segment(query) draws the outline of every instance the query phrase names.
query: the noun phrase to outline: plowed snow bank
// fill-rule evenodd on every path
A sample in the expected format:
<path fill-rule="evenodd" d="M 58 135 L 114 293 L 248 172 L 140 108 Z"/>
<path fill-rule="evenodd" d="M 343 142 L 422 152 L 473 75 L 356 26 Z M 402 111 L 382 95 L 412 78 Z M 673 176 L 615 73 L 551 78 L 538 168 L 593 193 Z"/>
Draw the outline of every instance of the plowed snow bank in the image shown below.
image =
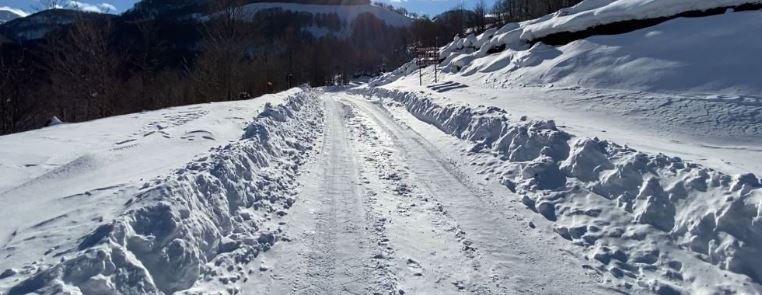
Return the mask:
<path fill-rule="evenodd" d="M 29 292 L 83 294 L 143 294 L 170 293 L 191 288 L 198 282 L 216 279 L 225 282 L 234 281 L 241 278 L 235 265 L 250 260 L 273 245 L 278 239 L 278 233 L 268 226 L 267 221 L 272 214 L 283 214 L 294 201 L 292 194 L 293 182 L 300 165 L 309 154 L 313 142 L 320 132 L 322 113 L 313 92 L 301 92 L 290 96 L 285 104 L 275 107 L 269 105 L 247 128 L 241 140 L 215 149 L 178 170 L 171 176 L 146 183 L 141 191 L 127 202 L 128 210 L 112 222 L 104 224 L 80 240 L 79 247 L 62 256 L 60 263 L 18 284 L 9 290 L 9 294 L 24 294 Z"/>
<path fill-rule="evenodd" d="M 577 138 L 557 128 L 553 121 L 508 121 L 503 110 L 492 107 L 473 108 L 455 105 L 440 106 L 418 93 L 372 88 L 363 92 L 367 94 L 388 98 L 400 104 L 415 117 L 459 138 L 475 142 L 470 156 L 477 158 L 497 154 L 502 161 L 490 170 L 505 185 L 518 194 L 529 208 L 556 222 L 556 231 L 563 237 L 585 248 L 598 263 L 597 268 L 620 286 L 630 288 L 634 282 L 657 293 L 681 290 L 729 290 L 742 293 L 762 292 L 762 222 L 762 191 L 759 178 L 752 174 L 731 176 L 663 154 L 647 154 L 597 138 Z"/>

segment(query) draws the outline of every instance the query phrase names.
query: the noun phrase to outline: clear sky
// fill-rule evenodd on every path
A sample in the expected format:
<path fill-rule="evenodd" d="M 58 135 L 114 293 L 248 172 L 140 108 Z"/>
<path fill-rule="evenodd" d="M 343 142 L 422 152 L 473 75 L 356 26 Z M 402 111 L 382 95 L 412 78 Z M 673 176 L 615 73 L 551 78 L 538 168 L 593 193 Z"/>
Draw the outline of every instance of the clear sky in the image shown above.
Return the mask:
<path fill-rule="evenodd" d="M 403 7 L 413 12 L 432 16 L 447 10 L 455 6 L 460 3 L 467 7 L 472 7 L 477 0 L 383 0 L 383 1 L 399 7 Z M 116 9 L 117 12 L 121 12 L 132 7 L 137 0 L 71 0 L 70 2 L 74 3 L 86 10 L 97 11 L 112 10 Z M 40 7 L 40 0 L 0 0 L 0 7 L 9 7 L 23 10 L 27 12 L 34 12 L 35 9 Z M 495 0 L 485 0 L 486 4 L 489 5 Z"/>

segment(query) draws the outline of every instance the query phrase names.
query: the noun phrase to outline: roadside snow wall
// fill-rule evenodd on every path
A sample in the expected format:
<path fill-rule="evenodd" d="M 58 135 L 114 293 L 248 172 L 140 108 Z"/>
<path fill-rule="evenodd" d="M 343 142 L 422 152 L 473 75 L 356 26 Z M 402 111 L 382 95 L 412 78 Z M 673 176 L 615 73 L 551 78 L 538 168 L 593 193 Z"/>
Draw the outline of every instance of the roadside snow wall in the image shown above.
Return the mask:
<path fill-rule="evenodd" d="M 104 224 L 87 236 L 81 238 L 78 248 L 63 256 L 60 263 L 18 284 L 8 291 L 9 295 L 33 292 L 47 294 L 167 294 L 191 288 L 198 280 L 221 279 L 234 282 L 241 277 L 220 278 L 219 274 L 230 274 L 230 267 L 249 261 L 278 241 L 278 233 L 265 227 L 265 222 L 271 214 L 283 214 L 294 202 L 292 188 L 299 167 L 310 153 L 314 141 L 321 132 L 322 112 L 312 91 L 304 91 L 289 97 L 285 103 L 278 106 L 267 105 L 262 113 L 247 127 L 241 140 L 213 150 L 188 164 L 170 176 L 146 183 L 140 193 L 127 202 L 125 213 L 112 222 Z"/>
<path fill-rule="evenodd" d="M 449 134 L 475 143 L 471 156 L 498 154 L 502 161 L 501 166 L 487 169 L 506 186 L 519 195 L 525 205 L 555 223 L 555 231 L 564 238 L 589 250 L 590 256 L 599 262 L 598 269 L 614 280 L 632 278 L 644 287 L 658 293 L 680 292 L 682 286 L 694 290 L 718 291 L 727 290 L 743 293 L 757 293 L 762 279 L 762 191 L 759 178 L 752 174 L 731 176 L 663 154 L 652 155 L 596 138 L 577 138 L 557 128 L 553 121 L 508 121 L 503 110 L 494 107 L 440 106 L 421 94 L 380 88 L 372 88 L 362 93 L 391 99 L 400 104 L 415 117 Z M 712 265 L 742 275 L 730 278 L 704 271 Z M 623 280 L 620 285 L 630 289 L 631 284 Z"/>

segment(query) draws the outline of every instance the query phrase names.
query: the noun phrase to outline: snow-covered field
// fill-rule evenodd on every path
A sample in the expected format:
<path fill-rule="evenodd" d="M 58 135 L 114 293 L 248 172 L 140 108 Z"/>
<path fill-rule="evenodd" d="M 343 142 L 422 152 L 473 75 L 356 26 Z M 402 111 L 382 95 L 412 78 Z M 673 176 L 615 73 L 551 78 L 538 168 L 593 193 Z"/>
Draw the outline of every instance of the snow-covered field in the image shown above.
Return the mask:
<path fill-rule="evenodd" d="M 589 37 L 556 47 L 540 44 L 512 47 L 488 54 L 486 47 L 532 30 L 579 29 L 589 13 L 606 15 L 608 21 L 626 20 L 609 8 L 636 3 L 653 8 L 666 2 L 644 0 L 588 1 L 558 14 L 454 41 L 442 50 L 444 70 L 433 83 L 432 67 L 423 71 L 423 84 L 410 64 L 367 84 L 321 89 L 295 89 L 250 100 L 189 106 L 51 127 L 0 138 L 0 265 L 0 293 L 91 294 L 528 294 L 656 293 L 661 294 L 762 294 L 762 99 L 759 39 L 752 36 L 762 22 L 759 11 L 731 12 L 697 18 L 679 18 L 625 34 Z M 737 1 L 718 1 L 711 7 L 697 7 L 690 1 L 674 1 L 663 9 L 671 13 L 742 4 Z"/>

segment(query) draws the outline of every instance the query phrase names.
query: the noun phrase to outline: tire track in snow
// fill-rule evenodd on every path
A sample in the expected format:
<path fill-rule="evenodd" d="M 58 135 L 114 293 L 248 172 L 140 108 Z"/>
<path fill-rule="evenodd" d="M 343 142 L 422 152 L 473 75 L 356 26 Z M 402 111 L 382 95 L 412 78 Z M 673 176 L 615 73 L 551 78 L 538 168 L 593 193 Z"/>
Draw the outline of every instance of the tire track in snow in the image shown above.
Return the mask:
<path fill-rule="evenodd" d="M 364 197 L 359 174 L 359 168 L 345 120 L 346 111 L 340 103 L 324 94 L 326 118 L 324 137 L 320 154 L 310 173 L 303 175 L 301 181 L 304 185 L 300 190 L 299 198 L 292 213 L 283 220 L 288 222 L 287 232 L 292 242 L 275 248 L 263 260 L 261 269 L 270 268 L 269 262 L 275 263 L 269 276 L 251 278 L 250 283 L 244 290 L 273 294 L 362 294 L 373 293 L 378 286 L 367 283 L 373 281 L 383 281 L 374 270 L 375 266 L 372 259 L 378 232 L 373 230 L 375 218 L 368 214 L 368 201 Z"/>
<path fill-rule="evenodd" d="M 358 293 L 365 288 L 361 283 L 367 280 L 368 270 L 362 259 L 371 256 L 368 248 L 369 240 L 365 231 L 361 198 L 358 186 L 358 167 L 350 146 L 349 136 L 344 125 L 344 110 L 334 99 L 326 98 L 325 103 L 327 113 L 326 140 L 323 152 L 322 174 L 318 181 L 307 187 L 306 191 L 311 192 L 313 196 L 305 195 L 305 197 L 321 197 L 321 211 L 317 213 L 317 222 L 311 246 L 313 251 L 308 255 L 307 275 L 312 287 L 310 292 L 332 294 L 340 292 Z"/>
<path fill-rule="evenodd" d="M 474 185 L 418 134 L 399 125 L 381 107 L 338 93 L 323 94 L 326 117 L 322 147 L 309 173 L 302 176 L 300 181 L 303 185 L 295 205 L 283 219 L 287 242 L 281 243 L 260 258 L 260 271 L 250 275 L 242 293 L 285 294 L 454 294 L 465 292 L 474 294 L 561 293 L 596 293 L 595 280 L 586 276 L 580 265 L 571 264 L 553 249 L 543 249 L 541 244 L 526 242 L 519 228 L 526 227 L 489 202 L 492 192 Z"/>
<path fill-rule="evenodd" d="M 561 257 L 559 253 L 523 239 L 518 225 L 490 200 L 495 198 L 492 192 L 476 187 L 453 165 L 445 159 L 422 137 L 412 130 L 403 128 L 382 108 L 367 101 L 360 96 L 347 96 L 355 108 L 364 113 L 391 135 L 411 169 L 413 182 L 418 184 L 430 196 L 442 202 L 449 213 L 464 230 L 469 240 L 478 251 L 479 265 L 475 266 L 471 277 L 462 283 L 466 289 L 475 293 L 521 293 L 525 292 L 540 293 L 598 293 L 602 291 L 595 280 L 585 274 L 582 268 Z"/>
<path fill-rule="evenodd" d="M 466 240 L 461 229 L 447 214 L 440 203 L 420 189 L 409 177 L 411 173 L 392 140 L 393 134 L 384 131 L 371 119 L 361 113 L 350 120 L 356 143 L 356 152 L 364 158 L 366 162 L 361 169 L 366 189 L 370 193 L 368 198 L 374 201 L 372 206 L 378 217 L 378 226 L 383 227 L 382 239 L 378 244 L 379 255 L 374 256 L 385 271 L 393 274 L 386 283 L 400 294 L 458 294 L 466 287 L 463 281 L 472 276 L 471 269 L 477 264 L 470 248 L 465 244 Z M 500 293 L 494 291 L 485 293 Z"/>

